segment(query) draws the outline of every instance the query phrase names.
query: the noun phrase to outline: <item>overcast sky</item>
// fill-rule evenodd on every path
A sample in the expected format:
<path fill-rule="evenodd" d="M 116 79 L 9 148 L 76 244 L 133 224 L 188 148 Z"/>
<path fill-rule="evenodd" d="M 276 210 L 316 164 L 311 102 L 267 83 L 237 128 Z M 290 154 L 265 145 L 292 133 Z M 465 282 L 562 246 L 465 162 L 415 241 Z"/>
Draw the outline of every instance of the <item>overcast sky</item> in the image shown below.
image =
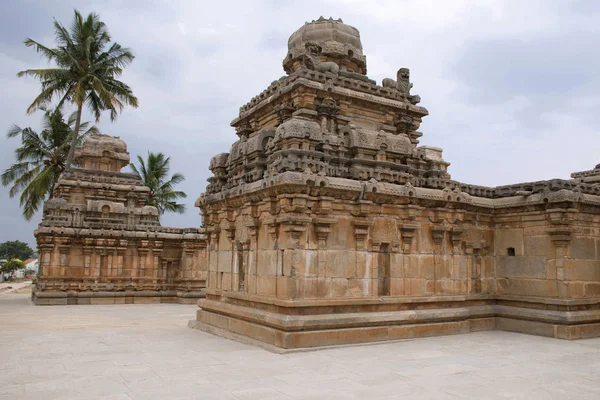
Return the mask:
<path fill-rule="evenodd" d="M 53 46 L 53 18 L 69 26 L 75 6 L 82 13 L 96 12 L 107 25 L 114 40 L 133 50 L 136 58 L 122 77 L 139 99 L 139 109 L 126 109 L 114 124 L 106 114 L 98 125 L 102 132 L 125 139 L 132 157 L 159 150 L 172 157 L 172 171 L 184 173 L 186 181 L 179 187 L 188 194 L 186 215 L 165 215 L 162 225 L 195 228 L 200 224 L 199 212 L 192 204 L 206 186 L 210 156 L 227 151 L 236 137 L 228 123 L 238 115 L 239 107 L 285 73 L 280 64 L 286 54 L 287 38 L 301 25 L 320 16 L 339 18 L 360 30 L 369 76 L 377 81 L 394 76 L 399 67 L 410 67 L 414 94 L 419 94 L 430 115 L 423 120 L 421 144 L 443 147 L 453 180 L 491 186 L 555 178 L 568 178 L 571 172 L 593 168 L 600 160 L 599 112 L 600 100 L 600 0 L 461 1 L 441 0 L 388 1 L 340 0 L 300 1 L 160 1 L 108 0 L 48 1 L 3 0 L 0 15 L 0 131 L 6 131 L 12 123 L 39 128 L 40 113 L 28 116 L 24 112 L 39 91 L 39 83 L 29 78 L 16 78 L 17 71 L 45 65 L 33 49 L 23 46 L 26 36 Z M 39 214 L 27 223 L 21 216 L 17 199 L 8 199 L 8 188 L 0 188 L 0 241 L 19 239 L 34 244 L 33 231 L 41 219 Z M 19 140 L 0 138 L 0 169 L 5 170 L 14 160 L 13 151 Z"/>

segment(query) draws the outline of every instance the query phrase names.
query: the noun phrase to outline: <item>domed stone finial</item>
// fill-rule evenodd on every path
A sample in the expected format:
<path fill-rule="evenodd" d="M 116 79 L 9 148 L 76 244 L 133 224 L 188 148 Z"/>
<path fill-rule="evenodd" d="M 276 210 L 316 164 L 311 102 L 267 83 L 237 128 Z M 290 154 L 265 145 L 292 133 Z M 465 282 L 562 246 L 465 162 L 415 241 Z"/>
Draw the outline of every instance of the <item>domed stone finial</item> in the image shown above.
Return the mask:
<path fill-rule="evenodd" d="M 316 65 L 320 63 L 325 63 L 329 66 L 319 68 L 333 72 L 336 68 L 329 64 L 337 64 L 337 71 L 366 75 L 366 58 L 363 54 L 359 31 L 352 26 L 344 24 L 341 18 L 336 20 L 331 17 L 327 19 L 321 15 L 317 20 L 305 24 L 290 36 L 288 43 L 288 53 L 283 62 L 284 70 L 289 74 L 304 66 L 312 69 L 319 70 Z"/>
<path fill-rule="evenodd" d="M 121 169 L 129 164 L 130 158 L 125 142 L 117 137 L 101 134 L 91 134 L 85 141 L 81 147 L 77 148 L 75 157 L 81 168 L 116 172 L 120 172 Z"/>

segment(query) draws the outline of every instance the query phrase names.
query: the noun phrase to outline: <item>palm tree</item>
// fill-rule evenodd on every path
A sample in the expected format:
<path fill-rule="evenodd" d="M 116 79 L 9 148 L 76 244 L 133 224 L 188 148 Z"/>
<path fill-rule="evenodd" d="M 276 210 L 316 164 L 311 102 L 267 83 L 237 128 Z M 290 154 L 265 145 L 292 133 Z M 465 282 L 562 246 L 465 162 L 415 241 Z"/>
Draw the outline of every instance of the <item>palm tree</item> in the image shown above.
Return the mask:
<path fill-rule="evenodd" d="M 67 156 L 71 148 L 71 138 L 76 122 L 77 116 L 74 112 L 66 123 L 60 110 L 51 111 L 43 108 L 45 112 L 42 121 L 42 130 L 39 134 L 31 128 L 22 128 L 16 125 L 12 126 L 7 133 L 8 139 L 21 135 L 21 147 L 15 148 L 15 157 L 17 162 L 4 171 L 1 176 L 1 182 L 4 187 L 13 184 L 8 193 L 11 198 L 21 192 L 20 205 L 23 209 L 23 215 L 29 221 L 46 198 L 52 198 L 55 184 L 66 166 Z M 77 135 L 79 145 L 92 133 L 98 133 L 97 127 L 92 126 L 81 135 Z M 86 129 L 89 125 L 89 121 L 79 124 L 79 129 Z"/>
<path fill-rule="evenodd" d="M 32 47 L 57 67 L 42 69 L 30 69 L 19 72 L 18 76 L 31 76 L 40 80 L 43 89 L 28 108 L 26 112 L 31 113 L 48 104 L 56 96 L 60 98 L 57 108 L 61 108 L 64 103 L 72 103 L 76 108 L 76 117 L 72 141 L 66 164 L 67 169 L 72 166 L 84 104 L 88 107 L 98 123 L 102 111 L 110 111 L 110 117 L 113 122 L 125 105 L 138 106 L 138 99 L 134 96 L 130 87 L 117 79 L 122 73 L 123 69 L 133 61 L 134 57 L 130 50 L 122 47 L 116 42 L 107 47 L 112 40 L 106 27 L 97 14 L 91 13 L 85 18 L 75 9 L 73 21 L 69 30 L 56 20 L 54 24 L 57 48 L 49 48 L 29 38 L 24 42 L 28 47 Z"/>
<path fill-rule="evenodd" d="M 170 157 L 166 157 L 163 153 L 156 153 L 148 152 L 147 161 L 140 156 L 137 157 L 139 165 L 138 167 L 131 162 L 130 167 L 135 175 L 142 179 L 145 185 L 151 189 L 145 204 L 157 207 L 160 216 L 167 212 L 175 212 L 181 214 L 185 212 L 186 206 L 182 204 L 175 203 L 178 198 L 185 198 L 188 196 L 183 192 L 174 190 L 174 186 L 180 183 L 185 179 L 183 175 L 178 173 L 173 174 L 171 178 L 167 180 L 169 172 Z"/>

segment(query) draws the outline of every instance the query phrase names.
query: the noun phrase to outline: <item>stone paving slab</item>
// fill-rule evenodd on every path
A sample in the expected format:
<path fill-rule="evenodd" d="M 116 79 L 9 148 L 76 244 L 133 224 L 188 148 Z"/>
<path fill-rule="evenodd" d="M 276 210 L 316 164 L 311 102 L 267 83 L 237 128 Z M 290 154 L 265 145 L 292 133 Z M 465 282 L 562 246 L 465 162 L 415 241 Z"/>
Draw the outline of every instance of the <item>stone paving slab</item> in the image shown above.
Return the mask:
<path fill-rule="evenodd" d="M 26 288 L 32 284 L 32 281 L 28 280 L 24 281 L 18 282 L 10 282 L 12 281 L 4 282 L 0 282 L 0 295 L 5 294 L 17 292 L 22 289 Z"/>
<path fill-rule="evenodd" d="M 187 322 L 195 316 L 196 305 L 161 304 L 137 305 L 34 307 L 26 295 L 5 294 L 0 296 L 0 399 L 98 399 L 119 400 L 142 399 L 223 399 L 246 400 L 273 399 L 488 399 L 600 399 L 600 339 L 590 339 L 573 342 L 499 331 L 482 332 L 456 336 L 437 337 L 288 354 L 275 354 L 268 351 L 187 328 Z"/>

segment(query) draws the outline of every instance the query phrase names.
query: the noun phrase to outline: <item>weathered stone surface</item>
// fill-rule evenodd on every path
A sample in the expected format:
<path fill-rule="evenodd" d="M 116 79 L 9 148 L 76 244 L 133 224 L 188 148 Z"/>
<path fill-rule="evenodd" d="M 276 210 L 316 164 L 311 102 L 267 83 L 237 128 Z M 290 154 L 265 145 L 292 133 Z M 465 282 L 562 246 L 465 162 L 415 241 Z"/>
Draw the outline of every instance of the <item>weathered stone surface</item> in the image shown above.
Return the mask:
<path fill-rule="evenodd" d="M 412 94 L 408 68 L 399 69 L 396 80 L 387 78 L 380 87 L 366 76 L 366 62 L 358 31 L 338 20 L 319 19 L 301 27 L 290 39 L 283 64 L 286 74 L 241 108 L 238 117 L 231 122 L 239 137 L 228 152 L 212 158 L 209 185 L 197 201 L 206 226 L 208 278 L 205 300 L 200 300 L 199 327 L 214 327 L 282 347 L 304 347 L 466 332 L 487 329 L 508 329 L 557 337 L 574 338 L 592 335 L 596 330 L 582 328 L 597 323 L 600 306 L 598 246 L 600 235 L 600 180 L 590 179 L 600 172 L 573 174 L 574 180 L 553 180 L 494 187 L 470 185 L 452 180 L 440 148 L 419 145 L 419 126 L 428 112 Z"/>
<path fill-rule="evenodd" d="M 40 259 L 40 271 L 31 297 L 36 304 L 104 304 L 172 301 L 189 302 L 202 296 L 200 289 L 205 286 L 207 269 L 206 238 L 203 229 L 191 228 L 183 229 L 162 227 L 159 222 L 157 208 L 145 205 L 146 197 L 150 189 L 132 174 L 120 172 L 130 161 L 125 142 L 118 138 L 105 135 L 91 135 L 76 153 L 80 167 L 64 172 L 55 187 L 55 197 L 45 202 L 42 221 L 35 233 Z"/>

